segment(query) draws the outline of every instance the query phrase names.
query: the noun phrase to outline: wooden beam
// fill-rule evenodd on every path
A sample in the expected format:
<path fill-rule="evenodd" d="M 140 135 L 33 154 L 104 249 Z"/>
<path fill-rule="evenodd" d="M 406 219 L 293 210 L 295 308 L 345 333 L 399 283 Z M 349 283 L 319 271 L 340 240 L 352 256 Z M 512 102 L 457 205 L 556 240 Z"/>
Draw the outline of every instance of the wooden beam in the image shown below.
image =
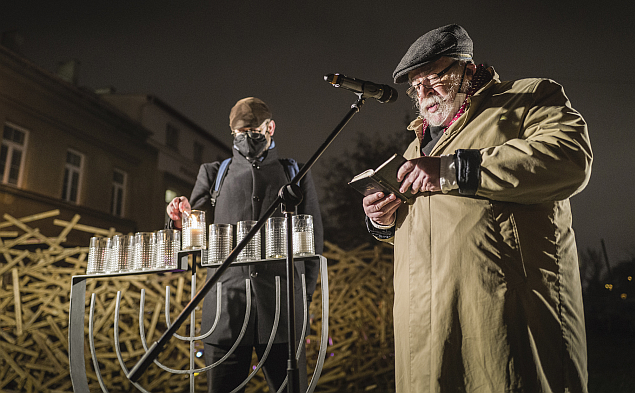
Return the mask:
<path fill-rule="evenodd" d="M 53 243 L 58 245 L 63 242 L 66 241 L 66 237 L 68 234 L 73 228 L 77 223 L 81 217 L 79 214 L 75 214 L 73 218 L 60 233 L 58 237 Z"/>
<path fill-rule="evenodd" d="M 51 217 L 54 216 L 59 215 L 60 212 L 59 209 L 55 209 L 50 211 L 37 214 L 20 218 L 18 220 L 23 223 L 30 222 Z M 0 228 L 10 227 L 10 226 L 14 225 L 13 222 L 9 221 L 4 221 L 6 222 L 0 223 Z"/>
<path fill-rule="evenodd" d="M 26 243 L 32 236 L 33 235 L 29 232 L 28 232 L 13 240 L 5 242 L 2 248 L 3 252 L 16 246 L 19 245 Z"/>
<path fill-rule="evenodd" d="M 3 216 L 6 220 L 12 222 L 16 226 L 24 231 L 24 232 L 29 233 L 34 237 L 38 238 L 45 244 L 49 245 L 49 247 L 58 249 L 61 248 L 60 246 L 55 244 L 50 240 L 44 236 L 40 233 L 38 228 L 33 229 L 22 222 L 9 215 L 5 213 Z"/>
<path fill-rule="evenodd" d="M 28 250 L 24 250 L 17 258 L 7 258 L 8 262 L 9 263 L 1 268 L 0 269 L 0 276 L 7 272 L 25 258 L 25 257 L 29 255 L 29 251 Z"/>
<path fill-rule="evenodd" d="M 74 229 L 93 234 L 98 235 L 109 237 L 121 233 L 115 231 L 114 228 L 106 229 L 99 228 L 91 226 L 81 224 L 77 224 L 73 226 L 73 230 Z M 66 227 L 70 224 L 70 222 L 58 219 L 54 219 L 54 225 Z"/>
<path fill-rule="evenodd" d="M 20 367 L 12 357 L 1 348 L 0 349 L 0 355 L 9 366 L 24 380 L 31 379 L 36 387 L 39 389 L 41 388 L 40 384 L 36 381 L 26 372 Z"/>
<path fill-rule="evenodd" d="M 62 367 L 58 360 L 54 354 L 50 349 L 49 345 L 46 343 L 46 339 L 44 335 L 38 331 L 33 331 L 31 334 L 40 349 L 46 356 L 48 360 L 52 364 L 57 368 L 61 368 Z"/>
<path fill-rule="evenodd" d="M 14 303 L 16 327 L 16 336 L 18 337 L 22 336 L 23 332 L 22 319 L 22 311 L 20 297 L 20 287 L 18 269 L 13 267 L 12 271 L 13 285 Z"/>
<path fill-rule="evenodd" d="M 148 328 L 147 338 L 146 338 L 149 343 L 153 343 L 152 338 L 156 329 L 159 317 L 163 308 L 163 304 L 159 302 L 157 302 L 154 310 L 150 326 L 149 330 Z"/>

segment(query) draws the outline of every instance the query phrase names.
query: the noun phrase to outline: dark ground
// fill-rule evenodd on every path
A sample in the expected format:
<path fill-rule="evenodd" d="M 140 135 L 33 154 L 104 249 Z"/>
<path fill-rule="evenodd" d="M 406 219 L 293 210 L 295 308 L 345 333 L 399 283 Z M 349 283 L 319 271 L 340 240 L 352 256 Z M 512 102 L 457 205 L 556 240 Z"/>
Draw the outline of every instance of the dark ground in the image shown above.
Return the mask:
<path fill-rule="evenodd" d="M 587 331 L 589 385 L 589 393 L 635 393 L 635 301 L 621 301 L 611 300 L 585 299 Z"/>

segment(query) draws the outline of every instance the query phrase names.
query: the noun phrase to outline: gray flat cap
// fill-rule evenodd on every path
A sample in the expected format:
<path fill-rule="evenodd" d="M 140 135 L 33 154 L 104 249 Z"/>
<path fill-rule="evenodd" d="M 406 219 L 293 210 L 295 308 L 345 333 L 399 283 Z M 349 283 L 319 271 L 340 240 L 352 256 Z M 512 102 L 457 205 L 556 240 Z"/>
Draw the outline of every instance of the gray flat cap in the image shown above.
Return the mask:
<path fill-rule="evenodd" d="M 461 26 L 454 24 L 450 24 L 430 31 L 417 39 L 410 47 L 393 73 L 394 83 L 401 83 L 407 82 L 407 76 L 409 72 L 427 64 L 435 61 L 443 56 L 464 60 L 471 60 L 473 55 L 473 43 L 466 30 Z"/>

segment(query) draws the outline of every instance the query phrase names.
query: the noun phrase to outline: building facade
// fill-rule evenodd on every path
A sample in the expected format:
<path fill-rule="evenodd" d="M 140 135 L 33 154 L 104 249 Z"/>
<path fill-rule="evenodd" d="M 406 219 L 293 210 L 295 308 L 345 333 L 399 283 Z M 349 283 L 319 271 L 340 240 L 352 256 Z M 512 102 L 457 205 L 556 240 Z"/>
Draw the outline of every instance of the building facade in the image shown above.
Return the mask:
<path fill-rule="evenodd" d="M 127 114 L 131 118 L 137 121 L 145 128 L 151 132 L 149 143 L 158 150 L 158 170 L 160 174 L 159 180 L 166 204 L 176 196 L 184 195 L 189 197 L 191 191 L 195 183 L 199 168 L 202 163 L 222 160 L 231 156 L 231 149 L 208 132 L 194 123 L 175 109 L 157 97 L 149 94 L 117 94 L 107 90 L 99 94 L 103 99 Z"/>
<path fill-rule="evenodd" d="M 18 218 L 56 209 L 60 211 L 58 219 L 69 221 L 78 213 L 81 217 L 81 224 L 105 229 L 113 228 L 122 233 L 159 230 L 164 227 L 166 194 L 188 195 L 194 184 L 199 163 L 229 156 L 231 150 L 165 103 L 152 96 L 120 96 L 113 94 L 102 95 L 77 86 L 77 62 L 64 63 L 56 75 L 32 63 L 15 51 L 0 44 L 0 126 L 2 130 L 0 157 L 0 221 L 5 213 Z M 67 239 L 67 244 L 87 247 L 90 234 Z M 43 233 L 59 233 L 60 228 L 41 228 Z"/>

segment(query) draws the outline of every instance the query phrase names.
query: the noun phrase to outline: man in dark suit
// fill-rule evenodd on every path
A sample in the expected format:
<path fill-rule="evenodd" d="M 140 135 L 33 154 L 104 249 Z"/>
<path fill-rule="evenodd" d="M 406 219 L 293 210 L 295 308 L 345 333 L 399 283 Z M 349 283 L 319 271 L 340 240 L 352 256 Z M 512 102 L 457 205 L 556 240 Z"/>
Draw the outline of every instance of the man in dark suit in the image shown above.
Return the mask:
<path fill-rule="evenodd" d="M 272 330 L 275 311 L 275 277 L 280 275 L 280 319 L 273 346 L 264 365 L 263 370 L 271 391 L 277 391 L 287 375 L 288 344 L 286 301 L 286 263 L 282 262 L 255 264 L 247 266 L 232 266 L 221 276 L 222 293 L 218 294 L 215 286 L 204 299 L 201 329 L 202 335 L 211 328 L 216 315 L 216 295 L 222 296 L 221 313 L 218 324 L 212 334 L 203 340 L 206 364 L 213 364 L 226 355 L 239 336 L 243 324 L 246 307 L 247 296 L 251 296 L 252 307 L 246 331 L 238 347 L 221 363 L 207 372 L 209 392 L 229 392 L 238 386 L 249 374 L 253 349 L 261 359 Z M 250 97 L 237 101 L 230 113 L 230 128 L 234 137 L 233 156 L 213 208 L 210 202 L 211 193 L 220 166 L 219 162 L 202 164 L 197 180 L 189 200 L 183 196 L 175 198 L 167 207 L 167 213 L 176 228 L 180 228 L 181 212 L 193 209 L 205 210 L 209 223 L 228 223 L 235 226 L 238 221 L 259 220 L 276 198 L 280 188 L 290 182 L 283 160 L 279 159 L 273 136 L 276 129 L 276 125 L 266 104 L 257 98 Z M 295 262 L 296 334 L 299 340 L 303 322 L 304 305 L 302 300 L 301 275 L 305 274 L 309 302 L 315 289 L 319 268 L 317 259 Z M 297 214 L 308 214 L 313 216 L 316 254 L 321 254 L 323 246 L 323 230 L 317 195 L 310 173 L 300 183 L 304 199 L 297 209 Z M 300 391 L 307 391 L 306 360 L 304 350 L 298 364 L 300 379 Z M 246 279 L 251 281 L 251 294 L 246 294 Z M 208 268 L 208 277 L 212 276 L 215 269 Z M 283 216 L 278 210 L 273 216 Z"/>

